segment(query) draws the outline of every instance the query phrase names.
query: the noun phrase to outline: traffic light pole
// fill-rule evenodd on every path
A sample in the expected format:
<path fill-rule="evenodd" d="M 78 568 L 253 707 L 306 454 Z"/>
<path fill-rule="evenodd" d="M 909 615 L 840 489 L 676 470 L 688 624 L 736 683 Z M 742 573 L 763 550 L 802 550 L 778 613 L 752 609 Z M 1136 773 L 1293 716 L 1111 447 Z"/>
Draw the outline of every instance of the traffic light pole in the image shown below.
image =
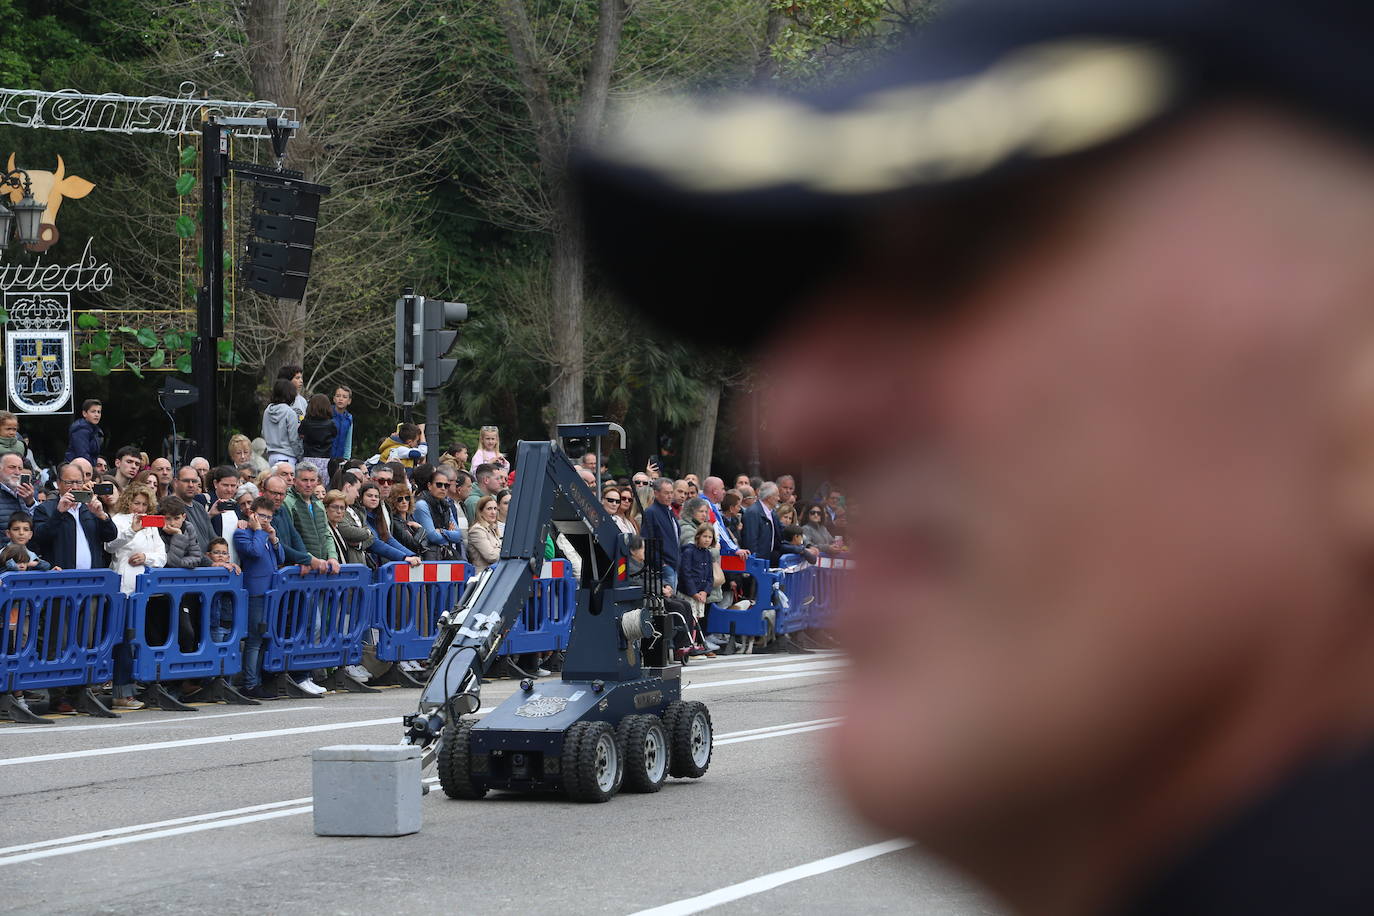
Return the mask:
<path fill-rule="evenodd" d="M 198 389 L 198 399 L 194 407 L 193 435 L 201 454 L 214 466 L 219 458 L 219 435 L 217 417 L 218 395 L 218 342 L 223 332 L 224 277 L 223 264 L 223 190 L 228 158 L 228 131 L 212 117 L 202 125 L 202 226 L 203 276 L 197 299 L 197 334 L 192 353 L 194 383 Z"/>

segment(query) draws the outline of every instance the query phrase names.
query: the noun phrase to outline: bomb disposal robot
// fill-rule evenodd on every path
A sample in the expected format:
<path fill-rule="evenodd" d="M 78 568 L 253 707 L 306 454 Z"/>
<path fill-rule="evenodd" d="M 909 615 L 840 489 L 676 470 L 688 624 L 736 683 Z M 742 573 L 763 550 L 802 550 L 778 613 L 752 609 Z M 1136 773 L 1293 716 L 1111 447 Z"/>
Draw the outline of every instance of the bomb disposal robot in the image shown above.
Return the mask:
<path fill-rule="evenodd" d="M 562 791 L 576 801 L 606 801 L 621 790 L 655 793 L 669 776 L 695 778 L 707 771 L 712 753 L 712 721 L 704 703 L 681 701 L 681 668 L 672 651 L 676 621 L 665 612 L 656 563 L 646 563 L 644 585 L 626 581 L 627 550 L 621 533 L 557 442 L 522 442 L 518 445 L 515 482 L 499 559 L 471 582 L 456 606 L 443 614 L 428 664 L 431 672 L 415 714 L 405 717 L 406 743 L 424 747 L 423 764 L 437 763 L 441 788 L 452 798 L 477 799 L 493 788 L 529 792 Z M 524 605 L 543 560 L 545 531 L 550 524 L 570 541 L 581 556 L 581 581 L 561 682 L 543 683 L 521 680 L 519 691 L 481 720 L 477 718 L 481 680 Z M 600 452 L 599 441 L 614 428 L 624 448 L 624 431 L 611 423 L 560 425 L 559 437 L 591 440 Z"/>

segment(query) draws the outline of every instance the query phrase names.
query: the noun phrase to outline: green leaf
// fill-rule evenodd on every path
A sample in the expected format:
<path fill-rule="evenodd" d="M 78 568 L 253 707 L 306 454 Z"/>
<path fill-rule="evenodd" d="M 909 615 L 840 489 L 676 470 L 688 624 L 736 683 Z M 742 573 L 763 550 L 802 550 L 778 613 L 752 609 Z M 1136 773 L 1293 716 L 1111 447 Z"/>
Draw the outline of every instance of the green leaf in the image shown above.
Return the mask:
<path fill-rule="evenodd" d="M 123 365 L 125 361 L 125 354 L 122 346 L 115 346 L 110 350 L 109 357 L 109 364 L 111 368 L 117 368 Z"/>
<path fill-rule="evenodd" d="M 192 369 L 192 360 L 189 353 L 178 356 L 175 362 L 175 367 L 177 371 L 188 375 Z"/>
<path fill-rule="evenodd" d="M 191 167 L 195 162 L 197 154 L 197 150 L 194 146 L 182 147 L 179 154 L 180 163 L 182 167 L 187 168 Z"/>
<path fill-rule="evenodd" d="M 89 340 L 83 341 L 78 350 L 78 354 L 83 357 L 89 356 L 92 351 L 91 342 Z"/>
<path fill-rule="evenodd" d="M 142 369 L 139 364 L 130 362 L 127 367 L 132 374 L 141 379 L 144 377 Z"/>
<path fill-rule="evenodd" d="M 110 347 L 110 337 L 107 331 L 98 331 L 90 337 L 90 342 L 93 349 L 104 351 Z"/>
<path fill-rule="evenodd" d="M 177 235 L 183 239 L 188 239 L 195 235 L 197 230 L 196 222 L 187 214 L 180 214 L 175 223 L 175 230 Z"/>
<path fill-rule="evenodd" d="M 189 298 L 194 299 L 198 296 L 199 289 L 194 279 L 188 279 L 186 285 L 186 293 Z"/>
<path fill-rule="evenodd" d="M 76 323 L 79 328 L 85 330 L 93 330 L 99 327 L 99 319 L 93 315 L 88 313 L 82 313 L 77 316 Z"/>
<path fill-rule="evenodd" d="M 0 308 L 0 323 L 7 322 L 9 317 L 7 312 L 4 308 Z"/>
<path fill-rule="evenodd" d="M 145 328 L 141 328 L 135 333 L 135 337 L 139 344 L 144 347 L 152 348 L 157 346 L 158 340 L 157 336 L 152 330 Z"/>
<path fill-rule="evenodd" d="M 163 349 L 158 349 L 153 352 L 149 358 L 148 363 L 149 368 L 156 369 L 160 369 L 165 365 L 166 359 L 166 351 Z"/>
<path fill-rule="evenodd" d="M 122 333 L 133 335 L 136 331 L 131 327 L 126 325 L 118 326 L 117 330 Z"/>
<path fill-rule="evenodd" d="M 189 173 L 182 173 L 177 179 L 175 185 L 176 192 L 179 196 L 183 196 L 189 193 L 195 187 L 195 176 Z"/>
<path fill-rule="evenodd" d="M 223 253 L 222 261 L 223 265 L 223 269 L 226 273 L 231 269 L 233 260 L 231 254 L 227 251 Z"/>
<path fill-rule="evenodd" d="M 163 342 L 165 347 L 169 349 L 179 349 L 184 345 L 180 334 L 173 332 L 169 332 L 164 335 Z"/>
<path fill-rule="evenodd" d="M 98 376 L 105 376 L 110 373 L 110 369 L 107 358 L 104 354 L 95 354 L 91 356 L 90 363 L 91 371 Z"/>

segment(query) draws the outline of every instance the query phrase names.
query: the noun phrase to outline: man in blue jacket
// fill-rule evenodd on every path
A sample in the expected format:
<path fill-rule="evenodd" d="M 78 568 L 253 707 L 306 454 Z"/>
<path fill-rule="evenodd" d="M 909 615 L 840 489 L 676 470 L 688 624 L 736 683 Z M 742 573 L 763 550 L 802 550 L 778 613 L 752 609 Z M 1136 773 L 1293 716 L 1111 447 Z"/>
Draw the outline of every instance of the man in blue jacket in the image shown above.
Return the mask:
<path fill-rule="evenodd" d="M 82 415 L 71 424 L 69 430 L 69 443 L 64 460 L 69 462 L 78 457 L 87 459 L 94 466 L 103 447 L 104 433 L 98 426 L 103 410 L 102 402 L 97 399 L 86 399 L 82 405 Z"/>
<path fill-rule="evenodd" d="M 744 512 L 741 545 L 751 553 L 767 561 L 771 567 L 776 565 L 782 551 L 781 527 L 773 513 L 779 502 L 779 492 L 776 484 L 770 481 L 762 484 L 759 489 L 759 499 Z"/>
<path fill-rule="evenodd" d="M 287 561 L 280 536 L 273 524 L 276 509 L 273 499 L 261 495 L 253 502 L 246 529 L 236 529 L 233 535 L 234 547 L 242 568 L 243 583 L 248 596 L 248 622 L 243 654 L 244 695 L 258 699 L 277 699 L 277 692 L 262 684 L 262 648 L 266 634 L 266 596 L 274 572 Z"/>
<path fill-rule="evenodd" d="M 657 478 L 653 484 L 654 501 L 647 506 L 643 514 L 642 535 L 646 540 L 657 539 L 660 546 L 660 553 L 663 565 L 663 581 L 676 591 L 678 580 L 679 554 L 677 521 L 670 508 L 673 497 L 674 482 L 666 478 Z"/>

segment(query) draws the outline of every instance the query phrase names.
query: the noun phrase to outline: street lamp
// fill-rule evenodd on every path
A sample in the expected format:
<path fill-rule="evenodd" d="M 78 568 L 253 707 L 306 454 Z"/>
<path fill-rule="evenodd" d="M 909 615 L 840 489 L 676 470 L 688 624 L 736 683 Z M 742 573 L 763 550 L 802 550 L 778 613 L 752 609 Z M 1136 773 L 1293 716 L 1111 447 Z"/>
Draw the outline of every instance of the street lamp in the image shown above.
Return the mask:
<path fill-rule="evenodd" d="M 6 249 L 9 243 L 11 226 L 17 218 L 17 233 L 21 244 L 28 245 L 38 244 L 41 236 L 41 219 L 46 206 L 33 198 L 30 176 L 23 169 L 12 169 L 0 175 L 0 189 L 8 187 L 16 190 L 23 189 L 23 195 L 20 201 L 12 205 L 12 209 L 0 202 L 0 250 Z"/>

